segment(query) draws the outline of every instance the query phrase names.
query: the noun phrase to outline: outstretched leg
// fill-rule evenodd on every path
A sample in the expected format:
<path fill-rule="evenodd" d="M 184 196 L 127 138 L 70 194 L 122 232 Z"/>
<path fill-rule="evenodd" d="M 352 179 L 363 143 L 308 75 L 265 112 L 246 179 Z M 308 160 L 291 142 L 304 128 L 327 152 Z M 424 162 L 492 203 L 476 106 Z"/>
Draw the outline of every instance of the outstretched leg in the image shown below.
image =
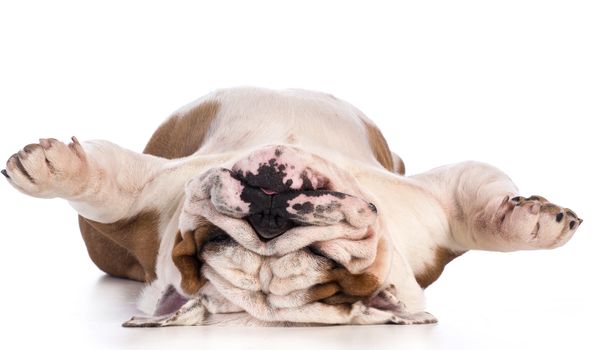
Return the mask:
<path fill-rule="evenodd" d="M 73 142 L 68 145 L 54 139 L 43 139 L 37 144 L 30 144 L 9 158 L 2 172 L 12 186 L 25 194 L 42 198 L 64 198 L 78 211 L 81 232 L 91 258 L 100 269 L 111 275 L 149 282 L 155 278 L 155 261 L 159 244 L 159 222 L 168 222 L 172 214 L 171 205 L 182 200 L 184 183 L 213 163 L 224 161 L 227 156 L 212 156 L 190 157 L 173 160 L 133 152 L 106 141 L 93 141 L 80 143 L 73 137 Z"/>
<path fill-rule="evenodd" d="M 449 217 L 452 237 L 457 248 L 462 250 L 473 249 L 508 251 L 527 249 L 548 249 L 560 246 L 569 240 L 582 222 L 572 210 L 555 205 L 540 196 L 531 196 L 527 198 L 519 196 L 517 189 L 509 177 L 499 170 L 486 164 L 474 162 L 466 162 L 436 169 L 414 177 L 432 191 L 446 207 Z"/>
<path fill-rule="evenodd" d="M 186 180 L 197 174 L 214 161 L 224 160 L 228 157 L 198 157 L 169 160 L 128 150 L 107 141 L 92 141 L 80 143 L 73 136 L 73 142 L 67 145 L 55 139 L 41 139 L 38 144 L 29 144 L 8 159 L 4 173 L 10 184 L 23 193 L 39 198 L 53 198 L 57 197 L 65 199 L 84 217 L 102 223 L 111 223 L 124 219 L 133 217 L 146 210 L 162 211 L 161 205 L 171 205 L 171 201 L 181 197 Z"/>

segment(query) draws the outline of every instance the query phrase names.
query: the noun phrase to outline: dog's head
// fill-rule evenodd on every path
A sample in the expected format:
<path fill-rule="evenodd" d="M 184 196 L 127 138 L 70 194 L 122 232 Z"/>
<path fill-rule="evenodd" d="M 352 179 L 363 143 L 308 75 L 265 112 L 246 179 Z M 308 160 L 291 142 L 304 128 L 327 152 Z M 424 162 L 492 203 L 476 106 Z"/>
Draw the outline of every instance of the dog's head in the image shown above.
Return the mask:
<path fill-rule="evenodd" d="M 389 247 L 380 230 L 376 207 L 354 177 L 331 162 L 293 147 L 283 146 L 270 146 L 258 150 L 226 167 L 210 169 L 187 183 L 185 201 L 180 219 L 180 229 L 173 251 L 173 260 L 182 274 L 181 291 L 189 297 L 198 295 L 206 284 L 210 284 L 224 297 L 256 318 L 271 319 L 271 310 L 304 308 L 309 305 L 349 305 L 368 298 L 379 290 L 387 275 L 389 266 Z"/>

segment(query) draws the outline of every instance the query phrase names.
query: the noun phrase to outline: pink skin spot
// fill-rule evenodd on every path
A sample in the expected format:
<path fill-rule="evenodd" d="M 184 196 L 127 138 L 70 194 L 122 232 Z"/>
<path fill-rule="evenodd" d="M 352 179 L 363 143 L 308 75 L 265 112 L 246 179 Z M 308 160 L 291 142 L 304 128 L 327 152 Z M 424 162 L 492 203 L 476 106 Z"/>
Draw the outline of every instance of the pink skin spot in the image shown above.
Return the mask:
<path fill-rule="evenodd" d="M 273 195 L 279 193 L 277 192 L 269 189 L 261 188 L 263 187 L 259 188 L 266 194 L 269 195 Z"/>

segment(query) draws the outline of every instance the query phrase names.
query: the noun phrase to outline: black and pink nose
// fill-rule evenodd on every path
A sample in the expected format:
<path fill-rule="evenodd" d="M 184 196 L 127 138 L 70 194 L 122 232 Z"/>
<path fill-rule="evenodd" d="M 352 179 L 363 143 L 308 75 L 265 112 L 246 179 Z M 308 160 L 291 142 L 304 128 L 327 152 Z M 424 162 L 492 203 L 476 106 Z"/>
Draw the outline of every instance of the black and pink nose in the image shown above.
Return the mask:
<path fill-rule="evenodd" d="M 246 186 L 241 195 L 242 199 L 250 204 L 250 214 L 246 219 L 261 238 L 267 240 L 277 237 L 284 233 L 296 225 L 291 219 L 291 215 L 287 212 L 288 202 L 290 198 L 296 196 L 289 193 L 279 193 L 273 190 L 264 188 L 257 188 Z"/>

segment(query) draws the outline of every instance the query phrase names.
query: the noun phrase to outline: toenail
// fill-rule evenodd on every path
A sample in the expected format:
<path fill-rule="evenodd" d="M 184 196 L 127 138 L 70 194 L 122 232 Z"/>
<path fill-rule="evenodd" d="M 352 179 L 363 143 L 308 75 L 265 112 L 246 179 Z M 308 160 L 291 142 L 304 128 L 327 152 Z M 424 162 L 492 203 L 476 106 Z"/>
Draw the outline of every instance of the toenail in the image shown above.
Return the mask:
<path fill-rule="evenodd" d="M 377 209 L 375 205 L 372 203 L 368 203 L 368 206 L 371 211 L 375 213 L 377 213 Z"/>
<path fill-rule="evenodd" d="M 10 179 L 9 175 L 7 173 L 6 169 L 4 169 L 0 171 L 2 174 L 3 175 L 8 179 Z"/>
<path fill-rule="evenodd" d="M 571 221 L 570 224 L 570 229 L 572 230 L 574 227 L 576 223 L 575 221 Z"/>
<path fill-rule="evenodd" d="M 562 213 L 558 213 L 560 214 L 557 214 L 556 218 L 556 222 L 560 222 L 563 218 L 564 214 Z"/>

